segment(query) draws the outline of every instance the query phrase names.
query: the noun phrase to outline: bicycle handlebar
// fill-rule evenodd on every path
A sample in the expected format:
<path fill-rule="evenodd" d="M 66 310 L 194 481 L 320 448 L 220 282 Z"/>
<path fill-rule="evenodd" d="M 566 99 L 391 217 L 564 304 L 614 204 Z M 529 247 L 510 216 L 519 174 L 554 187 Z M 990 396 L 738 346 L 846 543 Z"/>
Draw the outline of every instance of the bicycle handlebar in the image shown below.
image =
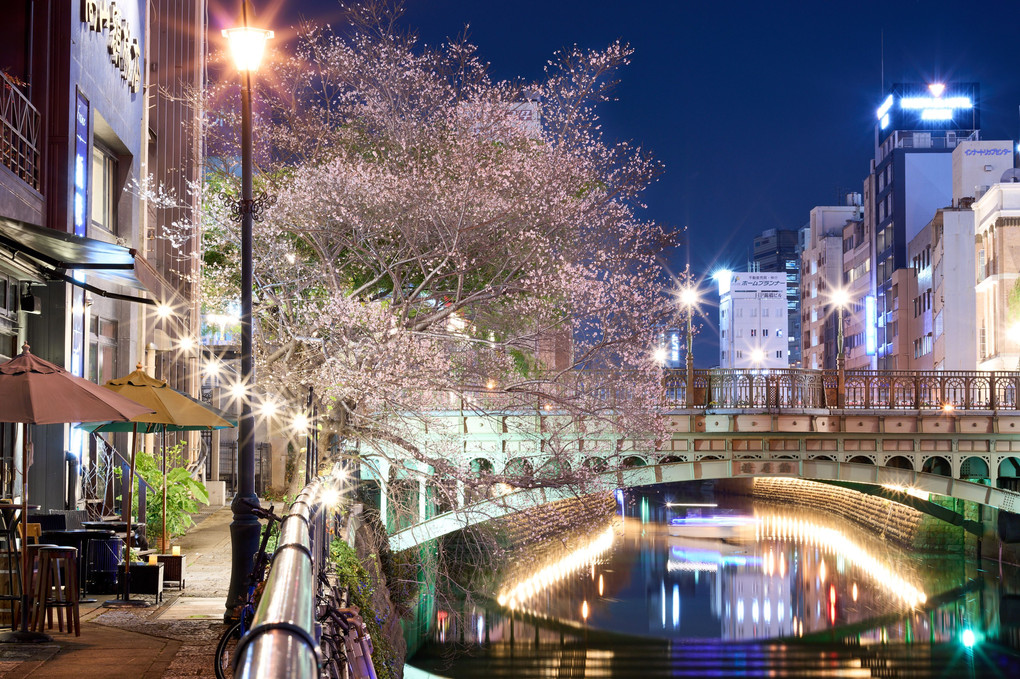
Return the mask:
<path fill-rule="evenodd" d="M 241 498 L 241 502 L 249 507 L 254 515 L 260 518 L 281 523 L 283 518 L 273 512 L 274 505 L 270 506 L 268 510 L 253 503 L 245 499 Z"/>

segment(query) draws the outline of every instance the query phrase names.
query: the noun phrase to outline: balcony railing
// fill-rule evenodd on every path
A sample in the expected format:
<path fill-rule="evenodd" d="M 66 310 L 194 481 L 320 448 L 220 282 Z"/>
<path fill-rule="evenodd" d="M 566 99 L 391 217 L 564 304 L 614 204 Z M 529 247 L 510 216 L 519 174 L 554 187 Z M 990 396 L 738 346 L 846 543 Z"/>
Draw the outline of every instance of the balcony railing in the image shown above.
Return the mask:
<path fill-rule="evenodd" d="M 40 115 L 38 111 L 7 76 L 0 72 L 0 157 L 4 166 L 37 191 L 40 185 L 40 166 L 39 145 Z"/>
<path fill-rule="evenodd" d="M 889 371 L 845 370 L 842 400 L 839 393 L 839 373 L 835 370 L 773 369 L 769 370 L 694 370 L 689 390 L 685 371 L 667 371 L 664 377 L 665 407 L 701 409 L 778 408 L 824 408 L 910 410 L 1020 410 L 1017 395 L 1020 384 L 1020 372 L 950 371 Z"/>

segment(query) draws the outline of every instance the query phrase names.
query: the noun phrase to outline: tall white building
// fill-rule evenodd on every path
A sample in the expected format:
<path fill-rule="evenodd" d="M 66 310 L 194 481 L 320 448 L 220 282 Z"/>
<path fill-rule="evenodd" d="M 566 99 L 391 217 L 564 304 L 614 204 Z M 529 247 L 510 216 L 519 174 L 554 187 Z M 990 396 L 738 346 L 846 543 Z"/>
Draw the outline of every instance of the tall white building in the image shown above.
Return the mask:
<path fill-rule="evenodd" d="M 802 353 L 803 367 L 814 369 L 832 369 L 836 367 L 838 324 L 838 312 L 833 306 L 833 293 L 840 288 L 848 288 L 849 278 L 844 272 L 844 231 L 847 224 L 860 222 L 863 216 L 860 193 L 847 195 L 846 204 L 841 206 L 819 206 L 811 209 L 808 233 L 801 260 L 802 334 L 803 340 Z M 849 297 L 849 308 L 844 310 L 844 350 L 851 350 L 855 334 L 848 332 L 851 318 L 858 307 L 863 307 L 863 295 Z"/>
<path fill-rule="evenodd" d="M 785 368 L 789 366 L 789 352 L 786 334 L 788 327 L 786 292 L 786 273 L 754 272 L 722 272 L 716 276 L 719 287 L 720 301 L 720 367 L 733 369 Z"/>

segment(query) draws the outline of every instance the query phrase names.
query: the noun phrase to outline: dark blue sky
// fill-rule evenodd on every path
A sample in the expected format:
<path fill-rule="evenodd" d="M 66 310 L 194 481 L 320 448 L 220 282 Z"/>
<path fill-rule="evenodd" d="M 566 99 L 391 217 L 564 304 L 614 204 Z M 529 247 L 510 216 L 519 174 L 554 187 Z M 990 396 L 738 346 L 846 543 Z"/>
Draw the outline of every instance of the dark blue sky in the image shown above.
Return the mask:
<path fill-rule="evenodd" d="M 665 176 L 647 193 L 648 217 L 688 231 L 690 264 L 695 275 L 705 275 L 718 265 L 743 268 L 753 236 L 767 228 L 799 228 L 805 224 L 812 206 L 833 204 L 846 191 L 859 191 L 873 152 L 874 112 L 882 100 L 884 41 L 884 83 L 940 80 L 980 82 L 983 138 L 1016 138 L 1020 127 L 1020 2 L 1001 0 L 971 3 L 931 0 L 835 2 L 830 0 L 770 1 L 520 0 L 513 2 L 474 0 L 409 0 L 405 23 L 417 28 L 424 42 L 437 43 L 470 25 L 470 35 L 497 78 L 540 78 L 544 64 L 556 50 L 570 46 L 599 47 L 621 38 L 636 49 L 632 65 L 622 72 L 617 101 L 602 109 L 609 138 L 634 140 L 653 150 L 666 167 Z M 283 9 L 284 15 L 334 20 L 339 16 L 336 0 L 290 0 Z M 674 258 L 681 269 L 688 255 L 687 247 Z M 256 0 L 256 8 L 280 0 Z"/>

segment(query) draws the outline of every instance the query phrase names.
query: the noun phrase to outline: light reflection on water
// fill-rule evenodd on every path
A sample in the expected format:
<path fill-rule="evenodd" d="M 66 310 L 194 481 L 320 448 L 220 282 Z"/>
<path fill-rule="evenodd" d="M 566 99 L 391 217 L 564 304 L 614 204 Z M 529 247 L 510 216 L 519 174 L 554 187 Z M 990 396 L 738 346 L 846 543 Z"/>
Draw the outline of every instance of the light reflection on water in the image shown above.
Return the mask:
<path fill-rule="evenodd" d="M 851 636 L 862 644 L 877 642 L 939 642 L 957 640 L 969 629 L 981 635 L 996 634 L 999 597 L 1004 591 L 997 579 L 979 571 L 975 562 L 956 557 L 931 557 L 905 552 L 853 524 L 821 512 L 763 504 L 750 504 L 701 510 L 650 506 L 661 501 L 656 496 L 638 496 L 623 518 L 593 529 L 584 539 L 566 545 L 546 563 L 500 585 L 498 592 L 504 608 L 463 610 L 463 622 L 443 619 L 439 638 L 451 638 L 450 624 L 457 624 L 456 639 L 470 645 L 513 640 L 538 643 L 603 631 L 653 639 L 741 641 L 824 635 Z M 754 518 L 750 530 L 723 525 L 717 532 L 670 530 L 669 521 L 690 511 L 734 513 Z"/>

